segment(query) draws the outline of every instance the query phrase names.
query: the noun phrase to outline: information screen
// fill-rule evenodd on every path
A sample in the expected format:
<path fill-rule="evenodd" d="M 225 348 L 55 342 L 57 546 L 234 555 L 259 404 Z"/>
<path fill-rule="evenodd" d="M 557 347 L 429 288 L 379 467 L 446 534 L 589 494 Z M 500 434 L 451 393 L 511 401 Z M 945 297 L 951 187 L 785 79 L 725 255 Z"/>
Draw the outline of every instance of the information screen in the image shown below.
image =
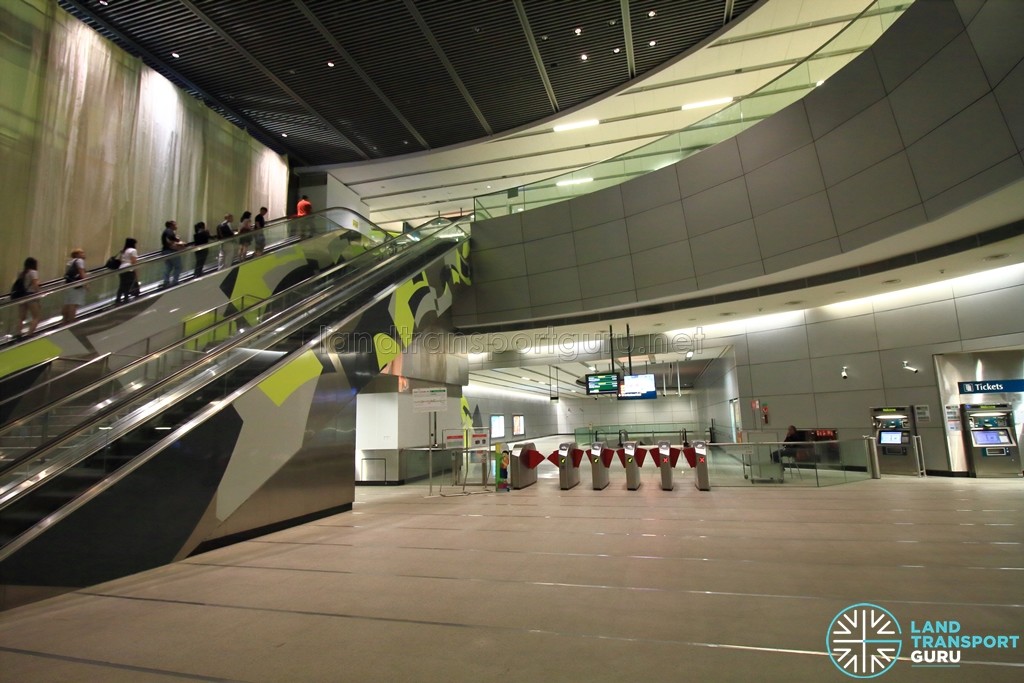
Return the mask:
<path fill-rule="evenodd" d="M 902 442 L 902 431 L 880 431 L 879 444 L 890 445 L 900 445 Z"/>
<path fill-rule="evenodd" d="M 599 374 L 586 374 L 586 391 L 587 395 L 611 394 L 617 394 L 619 391 L 620 377 L 618 373 L 603 373 Z"/>
<path fill-rule="evenodd" d="M 1011 441 L 1007 430 L 999 429 L 996 430 L 972 431 L 972 435 L 975 445 L 1010 445 Z"/>
<path fill-rule="evenodd" d="M 495 439 L 504 438 L 505 434 L 505 420 L 504 415 L 490 415 L 490 438 Z"/>
<path fill-rule="evenodd" d="M 657 398 L 657 392 L 654 374 L 641 374 L 639 375 L 624 375 L 619 391 L 619 399 L 653 399 Z"/>

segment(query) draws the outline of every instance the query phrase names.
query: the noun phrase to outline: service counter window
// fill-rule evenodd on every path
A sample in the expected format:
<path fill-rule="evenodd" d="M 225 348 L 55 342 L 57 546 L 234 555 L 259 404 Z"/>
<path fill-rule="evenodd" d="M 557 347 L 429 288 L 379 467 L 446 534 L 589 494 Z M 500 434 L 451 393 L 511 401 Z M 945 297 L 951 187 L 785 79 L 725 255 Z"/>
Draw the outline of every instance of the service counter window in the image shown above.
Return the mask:
<path fill-rule="evenodd" d="M 490 438 L 495 439 L 504 438 L 505 434 L 505 419 L 504 415 L 490 415 Z"/>

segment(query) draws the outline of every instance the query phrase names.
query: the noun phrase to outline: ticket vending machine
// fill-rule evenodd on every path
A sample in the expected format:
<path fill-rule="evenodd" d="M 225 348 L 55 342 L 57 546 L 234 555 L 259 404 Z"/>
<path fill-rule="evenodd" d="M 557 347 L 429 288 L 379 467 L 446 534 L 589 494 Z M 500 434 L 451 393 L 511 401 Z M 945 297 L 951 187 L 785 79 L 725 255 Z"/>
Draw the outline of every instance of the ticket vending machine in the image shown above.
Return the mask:
<path fill-rule="evenodd" d="M 965 404 L 960 406 L 965 449 L 970 477 L 998 477 L 1019 476 L 1021 472 L 1021 461 L 1011 405 L 1002 403 L 996 404 Z"/>
<path fill-rule="evenodd" d="M 576 442 L 566 442 L 560 444 L 557 456 L 557 463 L 559 475 L 560 490 L 568 490 L 576 486 L 580 483 L 580 473 L 579 466 L 582 456 L 582 452 L 578 447 Z"/>
<path fill-rule="evenodd" d="M 877 449 L 880 469 L 883 474 L 898 474 L 921 475 L 923 471 L 921 455 L 918 450 L 917 430 L 913 406 L 871 407 L 872 422 Z"/>

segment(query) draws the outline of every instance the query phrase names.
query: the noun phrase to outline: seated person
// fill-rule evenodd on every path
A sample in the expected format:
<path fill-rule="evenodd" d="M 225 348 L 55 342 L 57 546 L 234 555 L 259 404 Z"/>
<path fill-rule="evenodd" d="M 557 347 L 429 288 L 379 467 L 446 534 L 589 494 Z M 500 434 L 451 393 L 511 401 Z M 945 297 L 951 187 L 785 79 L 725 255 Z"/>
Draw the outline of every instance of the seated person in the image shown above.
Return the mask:
<path fill-rule="evenodd" d="M 796 453 L 796 448 L 789 446 L 784 446 L 783 448 L 772 452 L 772 462 L 780 462 L 781 456 L 791 456 L 795 457 Z M 789 425 L 786 436 L 784 438 L 783 443 L 799 443 L 803 441 L 798 431 L 794 425 Z"/>

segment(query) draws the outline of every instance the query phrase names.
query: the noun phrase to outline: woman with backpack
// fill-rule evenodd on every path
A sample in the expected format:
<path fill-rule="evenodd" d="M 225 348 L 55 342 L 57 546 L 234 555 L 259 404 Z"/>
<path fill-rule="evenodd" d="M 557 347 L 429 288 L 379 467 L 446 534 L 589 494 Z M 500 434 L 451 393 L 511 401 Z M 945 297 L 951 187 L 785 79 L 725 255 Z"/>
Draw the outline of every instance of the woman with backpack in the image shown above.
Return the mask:
<path fill-rule="evenodd" d="M 24 260 L 24 266 L 12 288 L 11 297 L 17 299 L 30 296 L 39 292 L 40 288 L 37 259 L 29 257 Z M 25 302 L 19 302 L 18 306 L 19 320 L 15 335 L 21 337 L 26 318 L 31 317 L 28 332 L 29 336 L 35 332 L 41 318 L 41 304 L 39 299 L 31 299 Z"/>
<path fill-rule="evenodd" d="M 79 306 L 84 305 L 86 285 L 82 284 L 66 290 L 64 302 L 62 309 L 62 323 L 74 322 Z M 86 276 L 85 253 L 81 248 L 75 248 L 70 255 L 71 259 L 66 266 L 64 280 L 69 283 L 84 280 Z"/>

